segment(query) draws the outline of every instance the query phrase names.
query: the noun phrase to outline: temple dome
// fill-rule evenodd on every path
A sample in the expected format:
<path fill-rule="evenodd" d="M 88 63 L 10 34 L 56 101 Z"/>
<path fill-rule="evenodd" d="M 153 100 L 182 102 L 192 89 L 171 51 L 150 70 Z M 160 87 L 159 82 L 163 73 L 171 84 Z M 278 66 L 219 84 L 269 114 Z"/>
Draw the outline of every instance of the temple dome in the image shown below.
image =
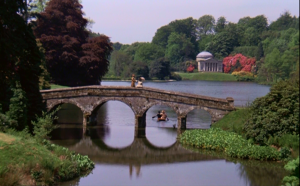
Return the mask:
<path fill-rule="evenodd" d="M 196 57 L 197 58 L 205 58 L 203 59 L 208 58 L 213 58 L 213 55 L 210 53 L 206 51 L 203 51 L 199 53 Z"/>

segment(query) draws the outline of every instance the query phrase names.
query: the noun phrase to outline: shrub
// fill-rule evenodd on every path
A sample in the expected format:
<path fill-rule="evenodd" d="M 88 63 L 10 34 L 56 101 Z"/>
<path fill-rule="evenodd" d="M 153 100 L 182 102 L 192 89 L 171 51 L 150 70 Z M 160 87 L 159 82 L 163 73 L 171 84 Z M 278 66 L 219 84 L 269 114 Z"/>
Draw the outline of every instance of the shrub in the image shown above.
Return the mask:
<path fill-rule="evenodd" d="M 179 75 L 173 72 L 172 72 L 170 76 L 170 79 L 175 79 L 177 81 L 181 81 L 182 79 L 183 78 Z"/>
<path fill-rule="evenodd" d="M 49 138 L 48 134 L 49 135 L 55 127 L 53 124 L 53 120 L 57 119 L 57 117 L 54 117 L 54 114 L 61 108 L 57 108 L 57 109 L 49 113 L 43 112 L 41 117 L 37 117 L 37 121 L 32 121 L 32 123 L 34 127 L 33 133 L 34 133 L 36 139 L 37 139 L 40 141 L 44 139 L 48 139 Z"/>
<path fill-rule="evenodd" d="M 249 120 L 245 124 L 243 129 L 247 138 L 253 138 L 255 142 L 262 144 L 267 144 L 270 137 L 281 137 L 286 134 L 299 135 L 299 80 L 282 81 L 278 83 L 271 87 L 271 91 L 265 96 L 257 99 L 253 102 L 250 108 L 252 113 Z"/>
<path fill-rule="evenodd" d="M 290 171 L 290 175 L 289 176 L 285 176 L 282 181 L 286 186 L 294 186 L 299 185 L 299 156 L 297 159 L 289 161 L 285 166 L 284 168 L 288 171 Z"/>
<path fill-rule="evenodd" d="M 254 81 L 255 77 L 254 76 L 251 72 L 243 71 L 236 71 L 232 72 L 232 75 L 236 77 L 238 81 Z"/>

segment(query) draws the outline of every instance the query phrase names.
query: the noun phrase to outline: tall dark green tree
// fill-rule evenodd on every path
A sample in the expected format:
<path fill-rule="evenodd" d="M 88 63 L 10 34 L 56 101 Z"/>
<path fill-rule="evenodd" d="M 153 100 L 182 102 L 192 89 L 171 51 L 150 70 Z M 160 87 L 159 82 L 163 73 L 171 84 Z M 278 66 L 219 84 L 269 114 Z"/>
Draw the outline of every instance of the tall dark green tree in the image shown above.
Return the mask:
<path fill-rule="evenodd" d="M 14 95 L 11 88 L 16 88 L 16 82 L 20 82 L 20 87 L 25 93 L 27 101 L 26 107 L 24 107 L 23 112 L 27 112 L 27 116 L 26 123 L 18 129 L 23 129 L 26 125 L 31 127 L 31 121 L 35 119 L 36 115 L 40 115 L 43 109 L 42 100 L 39 90 L 39 77 L 42 71 L 41 68 L 42 55 L 39 50 L 34 36 L 31 27 L 23 17 L 27 12 L 27 5 L 21 0 L 15 0 L 13 1 L 0 1 L 0 53 L 1 57 L 0 70 L 0 103 L 2 106 L 2 111 L 5 112 L 12 109 L 9 105 L 13 103 L 12 96 Z"/>
<path fill-rule="evenodd" d="M 150 76 L 151 78 L 155 78 L 155 77 L 161 80 L 162 80 L 166 77 L 170 78 L 168 77 L 171 75 L 170 70 L 170 61 L 166 58 L 160 58 L 158 59 L 153 61 L 150 68 Z"/>

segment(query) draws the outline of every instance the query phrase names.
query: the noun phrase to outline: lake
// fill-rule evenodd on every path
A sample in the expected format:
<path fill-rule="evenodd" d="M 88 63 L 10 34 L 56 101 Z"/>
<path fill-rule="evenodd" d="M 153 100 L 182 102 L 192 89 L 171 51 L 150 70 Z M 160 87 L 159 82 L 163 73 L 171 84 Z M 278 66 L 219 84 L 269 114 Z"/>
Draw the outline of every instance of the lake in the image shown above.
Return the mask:
<path fill-rule="evenodd" d="M 155 105 L 146 112 L 146 138 L 134 138 L 134 126 L 135 120 L 133 112 L 126 104 L 118 101 L 108 101 L 97 110 L 97 125 L 88 126 L 86 134 L 83 134 L 82 125 L 82 112 L 76 106 L 69 104 L 63 104 L 58 114 L 58 123 L 59 127 L 52 132 L 52 142 L 66 147 L 74 151 L 90 157 L 95 163 L 95 169 L 87 176 L 68 182 L 60 183 L 60 185 L 149 185 L 243 185 L 279 185 L 285 173 L 283 166 L 275 162 L 245 161 L 234 159 L 225 159 L 222 154 L 211 151 L 201 151 L 180 145 L 177 141 L 177 130 L 172 127 L 177 124 L 177 114 L 170 108 L 163 105 Z M 195 94 L 220 98 L 233 97 L 235 106 L 241 107 L 249 105 L 256 98 L 266 95 L 269 91 L 269 86 L 256 84 L 251 82 L 229 82 L 195 81 L 155 82 L 145 80 L 144 87 L 149 87 Z M 187 129 L 199 128 L 204 129 L 210 128 L 211 117 L 206 111 L 200 109 L 191 111 L 187 116 Z M 160 110 L 165 110 L 170 121 L 158 122 L 152 118 Z M 120 86 L 131 86 L 129 81 L 104 81 L 101 85 Z"/>

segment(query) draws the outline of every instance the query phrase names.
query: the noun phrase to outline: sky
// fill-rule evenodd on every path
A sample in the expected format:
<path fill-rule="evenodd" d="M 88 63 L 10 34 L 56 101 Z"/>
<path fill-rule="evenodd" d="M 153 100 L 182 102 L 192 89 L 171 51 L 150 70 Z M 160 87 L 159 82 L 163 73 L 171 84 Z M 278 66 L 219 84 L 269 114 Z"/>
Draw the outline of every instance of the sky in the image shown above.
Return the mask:
<path fill-rule="evenodd" d="M 204 15 L 212 15 L 216 20 L 223 15 L 229 22 L 237 23 L 239 19 L 247 16 L 254 17 L 260 15 L 264 15 L 267 17 L 269 24 L 279 18 L 280 14 L 286 11 L 290 12 L 292 16 L 299 16 L 299 0 L 96 0 L 82 0 L 83 9 L 86 18 L 91 18 L 95 22 L 90 29 L 94 32 L 107 35 L 111 40 L 113 42 L 119 42 L 123 44 L 131 44 L 135 42 L 151 42 L 154 35 L 158 28 L 168 24 L 172 21 L 183 19 L 190 17 L 197 19 Z"/>

